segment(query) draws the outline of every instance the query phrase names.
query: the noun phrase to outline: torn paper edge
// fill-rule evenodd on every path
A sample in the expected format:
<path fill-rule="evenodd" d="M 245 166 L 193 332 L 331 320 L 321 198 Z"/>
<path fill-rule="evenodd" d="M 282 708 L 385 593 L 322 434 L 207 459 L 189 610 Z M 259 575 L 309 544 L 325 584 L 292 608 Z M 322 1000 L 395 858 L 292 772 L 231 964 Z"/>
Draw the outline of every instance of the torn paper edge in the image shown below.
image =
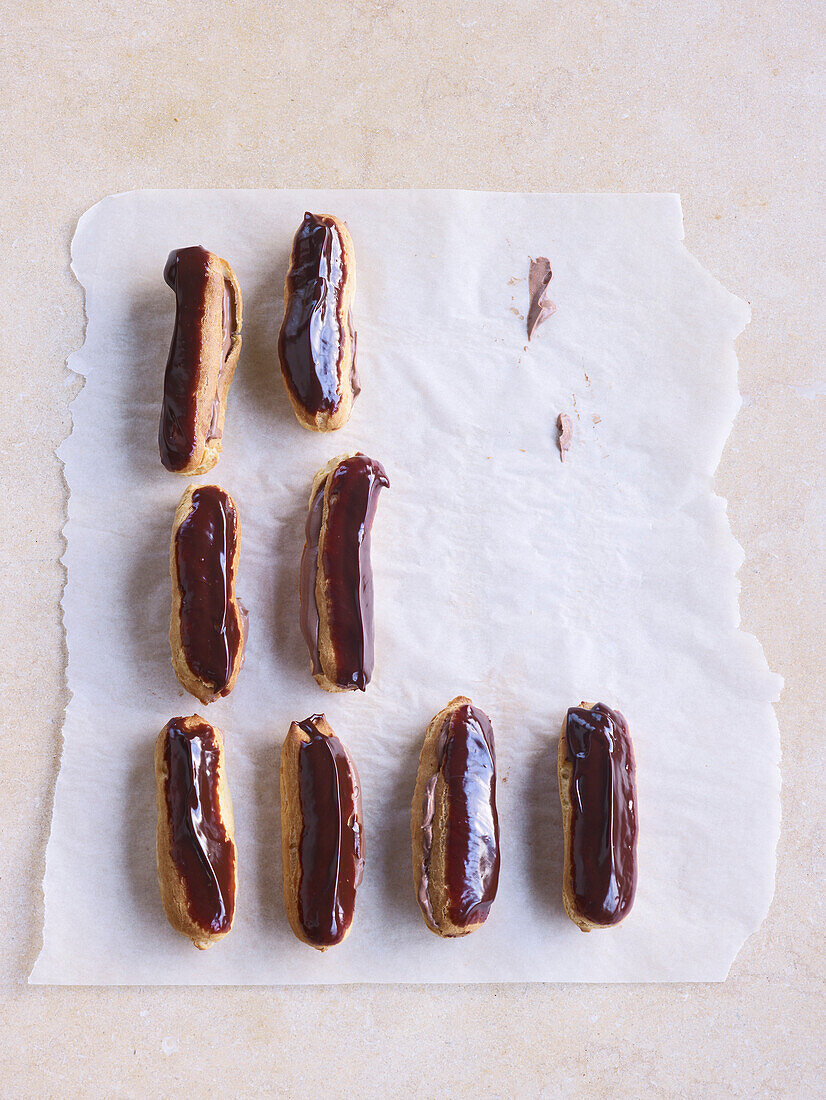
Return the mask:
<path fill-rule="evenodd" d="M 706 268 L 686 246 L 682 200 L 680 196 L 676 195 L 679 208 L 679 239 L 685 256 L 697 275 L 728 298 L 732 307 L 738 309 L 742 316 L 741 322 L 732 315 L 732 330 L 730 334 L 734 386 L 732 392 L 727 426 L 718 441 L 714 469 L 710 479 L 709 492 L 721 505 L 728 536 L 740 557 L 740 563 L 734 575 L 737 616 L 737 630 L 758 650 L 767 674 L 775 680 L 775 690 L 770 700 L 774 738 L 774 765 L 776 818 L 770 856 L 772 868 L 771 885 L 765 896 L 762 916 L 745 929 L 742 940 L 721 981 L 727 980 L 733 966 L 749 939 L 761 928 L 767 917 L 776 891 L 777 850 L 782 824 L 782 749 L 776 705 L 779 701 L 784 685 L 783 677 L 771 669 L 762 643 L 756 635 L 742 628 L 741 589 L 740 572 L 746 560 L 746 553 L 732 530 L 728 514 L 728 499 L 716 490 L 715 484 L 725 447 L 731 436 L 737 417 L 745 407 L 739 384 L 739 360 L 735 344 L 751 320 L 751 304 L 732 292 Z"/>
<path fill-rule="evenodd" d="M 107 198 L 95 203 L 80 215 L 74 230 L 70 244 L 70 270 L 81 291 L 82 331 L 82 342 L 66 356 L 64 364 L 67 373 L 64 377 L 64 385 L 80 382 L 67 407 L 69 426 L 67 434 L 54 449 L 54 454 L 59 463 L 65 494 L 65 518 L 60 527 L 60 536 L 63 542 L 63 548 L 58 560 L 63 572 L 62 590 L 58 606 L 62 636 L 62 646 L 65 662 L 63 671 L 64 703 L 60 719 L 57 767 L 49 812 L 49 833 L 44 854 L 44 872 L 40 887 L 42 902 L 43 921 L 40 931 L 40 943 L 35 960 L 27 979 L 28 985 L 41 984 L 35 976 L 46 947 L 46 932 L 49 916 L 49 899 L 46 886 L 49 870 L 49 856 L 53 843 L 53 825 L 60 777 L 63 767 L 68 711 L 74 695 L 70 680 L 70 664 L 71 658 L 67 628 L 65 603 L 69 582 L 68 554 L 69 550 L 69 527 L 71 520 L 72 489 L 67 468 L 66 449 L 74 434 L 75 426 L 73 408 L 87 382 L 87 374 L 73 367 L 73 361 L 80 365 L 88 339 L 87 291 L 75 266 L 74 246 L 81 225 Z"/>

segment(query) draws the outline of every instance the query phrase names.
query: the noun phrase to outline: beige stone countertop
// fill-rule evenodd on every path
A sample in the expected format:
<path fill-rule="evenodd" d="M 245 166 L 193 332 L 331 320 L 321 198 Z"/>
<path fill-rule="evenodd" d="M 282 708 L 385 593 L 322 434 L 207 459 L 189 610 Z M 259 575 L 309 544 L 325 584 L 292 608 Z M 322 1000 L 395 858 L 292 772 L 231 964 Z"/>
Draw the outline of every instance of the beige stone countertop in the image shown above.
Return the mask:
<path fill-rule="evenodd" d="M 0 715 L 4 747 L 0 777 L 0 975 L 0 1097 L 420 1096 L 424 1097 L 823 1096 L 826 1055 L 824 916 L 826 542 L 823 144 L 825 7 L 815 2 L 681 0 L 449 3 L 360 0 L 127 2 L 123 0 L 6 0 L 2 5 L 2 239 L 10 348 L 3 364 Z M 687 246 L 727 288 L 753 303 L 753 321 L 738 342 L 743 403 L 716 479 L 746 559 L 740 574 L 743 625 L 763 642 L 770 666 L 786 678 L 778 713 L 783 743 L 783 819 L 774 903 L 762 928 L 746 943 L 725 984 L 605 987 L 547 985 L 296 988 L 28 988 L 26 979 L 40 946 L 44 858 L 66 697 L 60 602 L 66 487 L 54 449 L 70 430 L 69 402 L 77 387 L 64 361 L 83 339 L 82 295 L 68 268 L 70 238 L 81 212 L 108 193 L 139 187 L 456 187 L 505 190 L 676 191 L 682 195 Z"/>

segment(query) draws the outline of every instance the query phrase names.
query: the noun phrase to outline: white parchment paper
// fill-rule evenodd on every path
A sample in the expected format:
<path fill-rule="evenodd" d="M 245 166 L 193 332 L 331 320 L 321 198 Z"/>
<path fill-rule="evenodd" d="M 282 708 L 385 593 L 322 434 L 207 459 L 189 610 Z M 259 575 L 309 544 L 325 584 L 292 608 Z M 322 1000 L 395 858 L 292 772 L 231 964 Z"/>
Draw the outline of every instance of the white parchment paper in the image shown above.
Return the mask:
<path fill-rule="evenodd" d="M 70 490 L 64 608 L 71 691 L 46 869 L 44 945 L 31 979 L 43 983 L 263 983 L 720 980 L 771 901 L 779 819 L 779 739 L 771 702 L 780 690 L 755 639 L 739 630 L 737 569 L 743 560 L 711 480 L 739 404 L 733 343 L 749 313 L 685 252 L 678 196 L 522 195 L 427 191 L 149 191 L 109 197 L 82 217 L 72 246 L 73 267 L 86 292 L 87 342 L 70 363 L 87 381 L 72 407 L 74 431 L 60 450 Z M 160 274 L 169 250 L 199 242 L 232 262 L 244 295 L 243 349 L 229 400 L 223 456 L 211 474 L 237 501 L 243 527 L 238 592 L 251 611 L 247 659 L 233 695 L 205 709 L 179 688 L 170 665 L 168 543 L 175 506 L 187 482 L 161 468 L 155 439 L 175 301 Z M 409 806 L 423 731 L 430 717 L 458 693 L 467 694 L 492 717 L 498 753 L 502 864 L 499 894 L 485 928 L 462 941 L 441 941 L 426 930 L 413 893 L 409 848 Z M 287 925 L 281 893 L 278 757 L 289 722 L 322 709 L 356 758 L 363 784 L 367 864 L 353 931 L 345 944 L 322 955 L 297 941 Z M 373 535 L 377 669 L 366 695 L 327 696 L 312 680 L 297 615 L 297 573 L 311 478 L 331 456 L 359 448 L 383 461 L 392 485 L 381 497 Z M 236 926 L 228 938 L 204 954 L 170 929 L 161 907 L 155 873 L 153 739 L 169 717 L 197 712 L 224 729 L 236 821 L 240 880 Z M 632 916 L 617 930 L 584 935 L 565 918 L 560 897 L 562 839 L 556 777 L 556 740 L 565 709 L 599 699 L 626 714 L 636 746 L 639 788 L 639 889 Z M 363 392 L 345 429 L 323 437 L 298 426 L 283 390 L 275 351 L 290 244 L 305 208 L 344 216 L 354 237 L 359 275 L 355 311 Z M 525 346 L 528 258 L 551 259 L 556 312 Z M 558 413 L 573 417 L 573 444 L 563 465 L 556 446 Z"/>

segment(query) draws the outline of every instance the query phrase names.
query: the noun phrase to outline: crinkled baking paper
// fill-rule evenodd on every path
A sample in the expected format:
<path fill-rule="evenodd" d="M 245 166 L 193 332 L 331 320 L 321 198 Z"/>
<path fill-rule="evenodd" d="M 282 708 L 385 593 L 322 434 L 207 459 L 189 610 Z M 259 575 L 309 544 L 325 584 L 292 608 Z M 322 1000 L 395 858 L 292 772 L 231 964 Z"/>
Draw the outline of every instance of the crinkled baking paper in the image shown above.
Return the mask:
<path fill-rule="evenodd" d="M 734 341 L 748 321 L 748 307 L 717 283 L 685 249 L 677 195 L 519 195 L 437 191 L 170 191 L 110 196 L 82 217 L 73 242 L 73 267 L 86 293 L 87 340 L 69 363 L 86 381 L 72 407 L 73 432 L 60 449 L 69 486 L 64 609 L 70 694 L 47 858 L 44 945 L 31 979 L 39 983 L 148 984 L 723 980 L 742 942 L 762 922 L 772 894 L 779 811 L 778 733 L 772 705 L 780 690 L 757 641 L 739 628 L 737 571 L 743 560 L 711 480 L 739 406 Z M 237 593 L 251 610 L 247 658 L 232 696 L 205 708 L 179 688 L 170 665 L 168 543 L 175 506 L 188 482 L 161 467 L 155 440 L 175 299 L 161 277 L 168 251 L 198 242 L 230 260 L 244 295 L 243 348 L 229 399 L 223 455 L 211 475 L 238 503 L 243 529 Z M 429 718 L 458 693 L 468 695 L 493 718 L 498 756 L 502 863 L 499 893 L 486 926 L 464 940 L 441 941 L 425 929 L 410 876 L 409 807 L 422 735 Z M 298 942 L 286 922 L 281 890 L 278 761 L 289 722 L 323 710 L 358 762 L 363 789 L 367 863 L 351 937 L 323 955 Z M 392 483 L 380 500 L 373 536 L 377 655 L 375 677 L 365 694 L 327 695 L 313 682 L 298 622 L 297 576 L 311 479 L 331 456 L 358 449 L 383 461 Z M 238 919 L 229 938 L 199 953 L 165 921 L 155 878 L 153 740 L 169 718 L 199 712 L 225 731 L 239 855 Z M 619 929 L 584 935 L 566 918 L 561 903 L 562 835 L 556 777 L 557 736 L 567 706 L 601 700 L 627 715 L 638 761 L 639 885 L 634 911 Z M 298 426 L 280 380 L 276 347 L 289 245 L 306 208 L 346 218 L 355 241 L 358 275 L 355 309 L 362 391 L 346 428 L 323 436 Z M 555 313 L 526 341 L 528 264 L 537 255 L 550 258 Z M 570 415 L 574 434 L 563 464 L 557 444 L 557 416 Z"/>

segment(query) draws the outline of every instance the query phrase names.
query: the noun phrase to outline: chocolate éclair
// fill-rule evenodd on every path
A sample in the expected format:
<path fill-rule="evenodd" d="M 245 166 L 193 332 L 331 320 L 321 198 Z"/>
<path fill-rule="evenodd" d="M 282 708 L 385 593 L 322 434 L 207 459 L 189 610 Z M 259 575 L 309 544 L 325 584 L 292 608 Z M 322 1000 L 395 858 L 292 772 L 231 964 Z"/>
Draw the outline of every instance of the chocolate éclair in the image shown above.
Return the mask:
<path fill-rule="evenodd" d="M 411 812 L 411 828 L 414 884 L 419 905 L 428 928 L 444 938 L 470 934 L 485 922 L 497 893 L 500 866 L 499 829 L 496 801 L 496 767 L 494 737 L 490 719 L 467 698 L 458 696 L 433 718 L 427 729 L 421 753 Z"/>
<path fill-rule="evenodd" d="M 175 514 L 170 545 L 170 570 L 172 586 L 172 605 L 169 634 L 173 668 L 181 685 L 205 705 L 232 692 L 243 661 L 247 626 L 247 612 L 236 596 L 235 589 L 240 547 L 241 526 L 237 509 L 232 497 L 217 485 L 189 485 L 184 493 Z"/>
<path fill-rule="evenodd" d="M 352 319 L 352 303 L 355 291 L 355 260 L 352 240 L 345 223 L 332 215 L 318 215 L 307 212 L 293 240 L 290 264 L 285 281 L 285 310 L 278 343 L 278 351 L 283 381 L 289 398 L 299 422 L 308 429 L 324 432 L 339 429 L 349 418 L 354 398 L 360 391 L 356 365 L 356 336 Z"/>
<path fill-rule="evenodd" d="M 175 930 L 190 938 L 197 948 L 206 949 L 229 933 L 232 927 L 236 907 L 237 865 L 232 804 L 227 780 L 222 732 L 197 715 L 171 719 L 158 735 L 154 756 L 158 815 L 156 845 L 157 871 L 162 903 L 169 922 Z"/>
<path fill-rule="evenodd" d="M 166 470 L 190 476 L 206 473 L 215 465 L 221 452 L 228 391 L 241 352 L 242 298 L 236 277 L 228 262 L 199 245 L 171 251 L 164 270 L 164 279 L 176 295 L 176 313 L 173 334 L 165 372 L 163 400 L 159 429 L 159 447 L 161 460 Z"/>
<path fill-rule="evenodd" d="M 312 673 L 319 685 L 329 692 L 365 690 L 374 668 L 373 579 L 370 552 L 372 527 L 380 490 L 390 485 L 382 464 L 360 453 L 336 457 L 315 475 L 311 491 L 299 582 L 301 626 L 311 660 Z"/>
<path fill-rule="evenodd" d="M 289 922 L 296 936 L 303 942 L 321 951 L 341 943 L 350 931 L 354 915 L 357 890 L 364 872 L 364 841 L 360 785 L 355 763 L 322 714 L 316 714 L 299 723 L 292 723 L 282 748 L 280 773 L 282 840 L 282 869 L 284 900 Z"/>
<path fill-rule="evenodd" d="M 599 702 L 591 706 L 583 704 L 569 709 L 563 724 L 558 751 L 558 778 L 564 832 L 563 902 L 568 916 L 583 931 L 612 927 L 624 920 L 633 906 L 637 880 L 637 835 L 638 829 L 635 756 L 626 720 L 621 713 Z"/>

